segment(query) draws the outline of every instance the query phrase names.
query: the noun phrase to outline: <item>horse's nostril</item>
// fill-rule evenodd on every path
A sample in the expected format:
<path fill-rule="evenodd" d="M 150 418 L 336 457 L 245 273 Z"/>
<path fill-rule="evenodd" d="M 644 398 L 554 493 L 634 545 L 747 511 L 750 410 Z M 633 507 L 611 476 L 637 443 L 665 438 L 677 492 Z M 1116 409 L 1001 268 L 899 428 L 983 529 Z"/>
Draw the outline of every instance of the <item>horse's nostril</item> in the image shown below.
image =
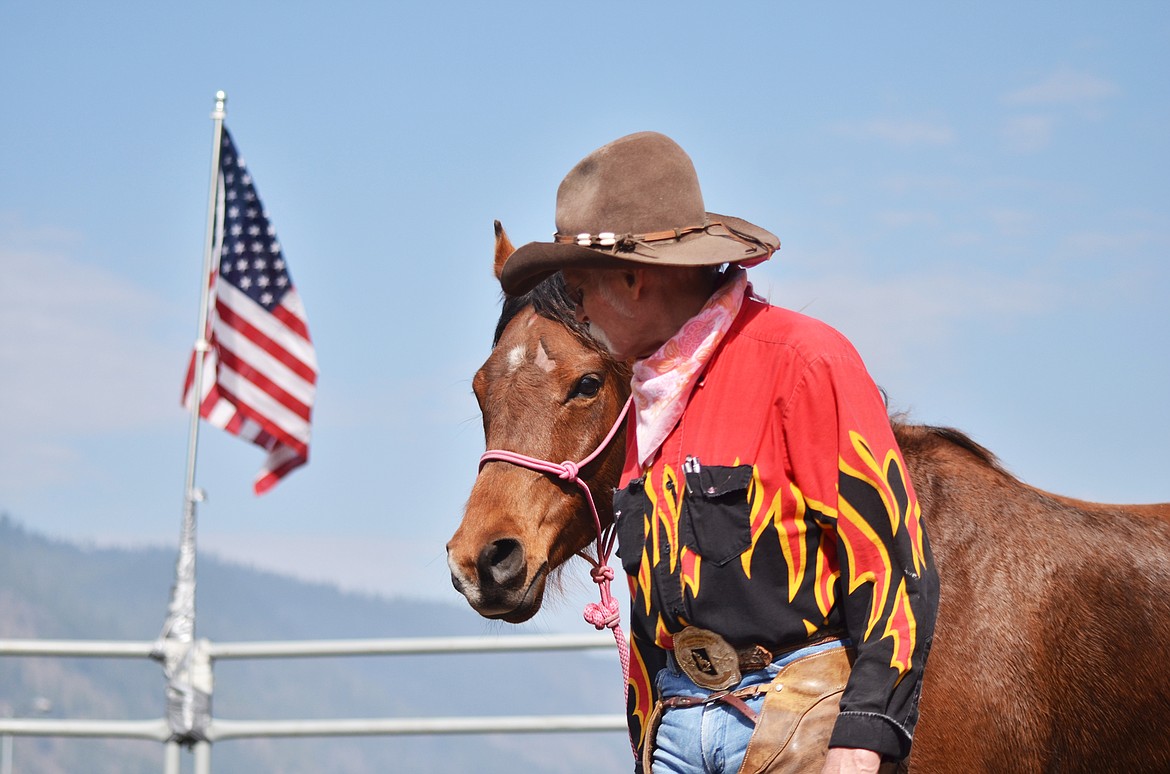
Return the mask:
<path fill-rule="evenodd" d="M 502 586 L 514 585 L 524 579 L 525 561 L 523 548 L 519 541 L 512 539 L 499 539 L 485 546 L 481 552 L 477 563 L 481 580 L 489 579 L 497 585 Z"/>

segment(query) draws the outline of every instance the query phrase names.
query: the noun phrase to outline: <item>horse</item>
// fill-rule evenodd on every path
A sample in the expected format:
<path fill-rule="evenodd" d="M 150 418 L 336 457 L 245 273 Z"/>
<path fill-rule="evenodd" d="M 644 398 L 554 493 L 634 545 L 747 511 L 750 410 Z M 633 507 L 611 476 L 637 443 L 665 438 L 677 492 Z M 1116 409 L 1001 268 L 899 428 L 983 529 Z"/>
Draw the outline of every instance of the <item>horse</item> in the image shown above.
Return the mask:
<path fill-rule="evenodd" d="M 1075 500 L 1031 487 L 1010 474 L 990 451 L 956 429 L 915 425 L 895 416 L 890 420 L 919 499 L 940 576 L 940 598 L 933 644 L 925 674 L 915 741 L 903 772 L 1170 772 L 1170 660 L 1161 650 L 1170 637 L 1170 504 L 1110 505 Z M 472 380 L 489 449 L 511 449 L 542 460 L 582 460 L 614 423 L 629 393 L 629 365 L 615 361 L 576 321 L 562 282 L 557 274 L 522 298 L 505 297 L 491 354 Z M 548 576 L 594 539 L 594 519 L 581 492 L 567 481 L 509 463 L 482 463 L 458 527 L 447 547 L 453 585 L 480 615 L 517 624 L 539 612 Z M 579 472 L 596 499 L 603 526 L 611 522 L 612 492 L 618 481 L 624 446 L 620 436 Z M 494 267 L 496 278 L 514 247 L 497 221 Z"/>

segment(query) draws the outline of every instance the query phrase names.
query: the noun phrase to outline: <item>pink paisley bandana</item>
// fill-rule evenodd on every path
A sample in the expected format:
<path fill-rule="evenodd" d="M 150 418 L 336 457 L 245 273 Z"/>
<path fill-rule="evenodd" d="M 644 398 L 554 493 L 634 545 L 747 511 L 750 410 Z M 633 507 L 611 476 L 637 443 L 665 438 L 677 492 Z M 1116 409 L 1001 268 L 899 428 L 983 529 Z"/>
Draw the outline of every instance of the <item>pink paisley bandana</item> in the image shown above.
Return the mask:
<path fill-rule="evenodd" d="M 652 459 L 683 413 L 690 395 L 707 362 L 738 314 L 748 287 L 746 272 L 732 269 L 737 274 L 717 290 L 698 313 L 684 324 L 682 328 L 653 354 L 634 363 L 631 382 L 636 418 L 636 438 L 640 467 Z"/>

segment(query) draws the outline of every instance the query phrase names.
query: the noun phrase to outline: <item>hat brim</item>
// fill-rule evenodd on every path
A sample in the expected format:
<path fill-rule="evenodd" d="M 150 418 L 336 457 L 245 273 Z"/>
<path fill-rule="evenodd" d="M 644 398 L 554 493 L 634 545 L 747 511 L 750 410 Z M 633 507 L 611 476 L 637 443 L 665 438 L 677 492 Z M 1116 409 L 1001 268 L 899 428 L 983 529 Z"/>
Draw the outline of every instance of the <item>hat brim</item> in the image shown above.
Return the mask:
<path fill-rule="evenodd" d="M 569 268 L 620 268 L 632 265 L 689 266 L 715 266 L 725 264 L 755 265 L 767 259 L 779 246 L 779 240 L 773 233 L 741 219 L 707 212 L 710 223 L 723 223 L 727 229 L 714 225 L 706 231 L 687 234 L 678 239 L 637 244 L 633 251 L 622 251 L 611 248 L 585 247 L 572 243 L 531 242 L 518 248 L 506 261 L 501 272 L 500 281 L 505 293 L 514 296 L 523 295 L 557 271 Z M 748 236 L 760 244 L 734 238 L 728 229 Z"/>

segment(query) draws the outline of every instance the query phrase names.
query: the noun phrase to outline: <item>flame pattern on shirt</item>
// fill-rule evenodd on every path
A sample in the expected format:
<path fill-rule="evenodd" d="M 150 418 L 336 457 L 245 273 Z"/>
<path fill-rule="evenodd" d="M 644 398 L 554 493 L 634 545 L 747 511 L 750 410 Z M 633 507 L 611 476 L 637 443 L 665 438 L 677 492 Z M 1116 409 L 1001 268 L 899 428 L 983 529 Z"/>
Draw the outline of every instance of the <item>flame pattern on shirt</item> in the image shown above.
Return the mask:
<path fill-rule="evenodd" d="M 850 432 L 852 454 L 839 458 L 839 494 L 837 508 L 809 498 L 792 482 L 775 492 L 768 492 L 755 465 L 743 497 L 750 539 L 747 548 L 727 565 L 736 567 L 742 583 L 735 585 L 740 592 L 761 595 L 780 590 L 746 585 L 767 562 L 782 565 L 786 588 L 775 603 L 777 612 L 804 598 L 800 608 L 817 614 L 799 618 L 799 627 L 785 633 L 798 639 L 845 627 L 838 604 L 840 594 L 864 596 L 866 614 L 860 633 L 864 641 L 888 639 L 889 663 L 899 683 L 911 670 L 918 631 L 905 577 L 894 571 L 896 562 L 886 544 L 907 545 L 915 574 L 927 567 L 920 511 L 897 449 L 891 449 L 879 460 L 860 433 Z M 630 684 L 630 712 L 638 727 L 643 726 L 655 703 L 653 677 L 662 666 L 665 651 L 673 647 L 672 634 L 692 622 L 687 615 L 667 616 L 655 603 L 654 585 L 664 579 L 676 586 L 688 610 L 698 609 L 701 601 L 727 592 L 727 568 L 707 568 L 698 548 L 686 544 L 682 524 L 686 516 L 686 483 L 670 465 L 663 465 L 657 479 L 652 468 L 642 482 L 647 512 L 622 515 L 642 523 L 636 573 L 629 577 L 631 597 L 644 625 L 635 627 Z M 850 571 L 845 588 L 841 588 L 843 563 Z M 635 635 L 639 631 L 651 635 L 646 643 Z M 880 518 L 874 517 L 874 503 L 880 503 Z M 763 642 L 768 634 L 760 630 L 756 638 Z"/>
<path fill-rule="evenodd" d="M 917 717 L 917 696 L 937 605 L 937 581 L 917 501 L 879 393 L 855 350 L 839 333 L 813 319 L 748 298 L 687 399 L 685 412 L 645 465 L 630 432 L 621 485 L 614 498 L 619 557 L 630 582 L 632 666 L 629 705 L 631 736 L 640 750 L 656 696 L 655 676 L 666 664 L 674 633 L 689 625 L 715 631 L 736 648 L 757 644 L 775 652 L 826 634 L 844 633 L 857 650 L 833 739 L 844 747 L 877 744 L 868 729 L 885 720 L 900 741 L 892 749 L 884 736 L 882 754 L 906 754 Z"/>

